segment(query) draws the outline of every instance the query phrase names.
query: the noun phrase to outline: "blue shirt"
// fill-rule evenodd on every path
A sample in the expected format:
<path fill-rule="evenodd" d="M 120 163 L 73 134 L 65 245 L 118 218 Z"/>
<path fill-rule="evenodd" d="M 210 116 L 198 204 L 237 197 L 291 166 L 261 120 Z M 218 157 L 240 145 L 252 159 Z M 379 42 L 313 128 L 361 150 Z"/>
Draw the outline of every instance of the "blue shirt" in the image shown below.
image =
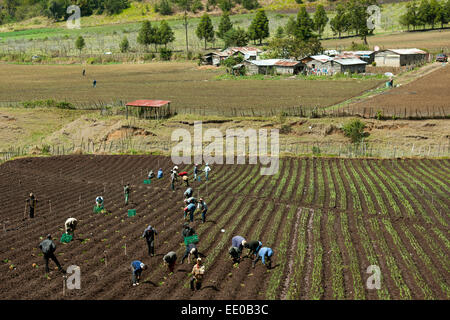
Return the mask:
<path fill-rule="evenodd" d="M 264 247 L 260 249 L 258 253 L 258 256 L 261 257 L 262 261 L 262 262 L 265 266 L 265 258 L 266 256 L 271 257 L 273 255 L 273 251 L 272 249 L 267 247 Z"/>
<path fill-rule="evenodd" d="M 188 190 L 187 188 L 184 194 L 186 196 L 191 196 L 193 193 L 193 189 L 192 188 L 188 188 Z"/>
<path fill-rule="evenodd" d="M 245 240 L 242 236 L 236 236 L 232 238 L 232 246 L 240 249 L 241 251 L 242 249 L 242 241 Z"/>
<path fill-rule="evenodd" d="M 163 177 L 163 171 L 161 170 L 159 170 L 157 174 L 157 178 L 159 179 Z"/>
<path fill-rule="evenodd" d="M 187 207 L 187 210 L 191 212 L 194 212 L 196 208 L 195 204 L 194 203 L 190 203 Z"/>
<path fill-rule="evenodd" d="M 136 260 L 132 262 L 132 265 L 134 269 L 134 273 L 138 272 L 136 271 L 140 271 L 142 270 L 140 265 L 141 265 L 142 262 L 138 260 Z"/>

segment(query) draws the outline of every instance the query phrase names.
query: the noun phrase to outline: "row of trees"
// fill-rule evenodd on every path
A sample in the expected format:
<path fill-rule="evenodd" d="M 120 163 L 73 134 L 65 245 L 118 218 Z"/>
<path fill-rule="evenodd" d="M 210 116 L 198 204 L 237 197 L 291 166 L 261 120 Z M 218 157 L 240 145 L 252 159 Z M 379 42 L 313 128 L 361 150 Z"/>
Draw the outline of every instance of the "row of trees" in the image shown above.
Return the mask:
<path fill-rule="evenodd" d="M 422 26 L 424 30 L 428 24 L 433 30 L 436 24 L 440 24 L 441 28 L 446 24 L 450 22 L 450 0 L 438 2 L 437 0 L 422 0 L 419 5 L 417 1 L 414 1 L 406 4 L 406 11 L 400 18 L 400 23 L 405 26 L 410 30 L 411 25 L 415 31 L 417 27 Z"/>
<path fill-rule="evenodd" d="M 155 45 L 156 52 L 158 45 L 164 45 L 165 48 L 167 48 L 167 44 L 171 43 L 175 40 L 174 33 L 168 23 L 163 19 L 158 26 L 153 27 L 150 21 L 147 20 L 142 23 L 142 26 L 138 34 L 137 38 L 137 42 L 147 48 L 151 44 Z M 128 45 L 121 44 L 121 52 L 128 50 Z M 128 40 L 123 39 L 122 43 L 128 43 Z M 126 50 L 122 49 L 126 47 Z"/>

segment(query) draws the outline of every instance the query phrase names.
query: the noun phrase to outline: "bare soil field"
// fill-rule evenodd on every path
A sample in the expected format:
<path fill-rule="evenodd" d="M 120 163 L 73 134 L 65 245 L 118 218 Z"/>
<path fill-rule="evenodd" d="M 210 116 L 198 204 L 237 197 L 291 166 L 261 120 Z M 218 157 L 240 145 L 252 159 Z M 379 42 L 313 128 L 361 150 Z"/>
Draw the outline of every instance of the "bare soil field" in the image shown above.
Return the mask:
<path fill-rule="evenodd" d="M 386 91 L 373 97 L 351 105 L 350 107 L 355 109 L 358 114 L 367 114 L 371 112 L 373 116 L 379 109 L 386 116 L 398 115 L 403 118 L 414 117 L 444 116 L 450 114 L 450 90 L 447 89 L 450 82 L 450 66 L 447 64 L 439 67 L 438 69 L 404 85 Z"/>
<path fill-rule="evenodd" d="M 280 169 L 275 176 L 260 176 L 259 165 L 212 165 L 211 180 L 192 183 L 194 195 L 204 197 L 209 207 L 206 224 L 202 224 L 197 214 L 193 223 L 200 239 L 198 249 L 205 257 L 206 274 L 202 289 L 193 293 L 188 287 L 190 264 L 177 265 L 174 273 L 170 275 L 162 261 L 162 256 L 173 249 L 180 259 L 184 251 L 181 228 L 184 221 L 182 212 L 184 186 L 179 184 L 175 192 L 170 191 L 168 172 L 172 165 L 170 158 L 159 156 L 66 156 L 45 158 L 22 158 L 0 165 L 0 219 L 2 226 L 0 233 L 0 299 L 282 299 L 450 299 L 449 282 L 450 277 L 448 225 L 449 221 L 450 160 L 375 160 L 308 158 L 290 158 L 280 161 Z M 62 276 L 54 270 L 45 278 L 42 257 L 37 246 L 46 233 L 52 233 L 57 246 L 56 254 L 63 266 L 78 265 L 81 269 L 81 290 L 68 290 L 62 296 Z M 227 251 L 234 235 L 241 235 L 248 239 L 258 239 L 275 251 L 272 269 L 268 270 L 259 263 L 253 270 L 250 259 L 246 258 L 235 268 L 229 259 Z M 59 243 L 65 221 L 70 215 L 80 220 L 75 240 L 68 244 Z M 156 239 L 156 257 L 148 257 L 145 241 L 139 237 L 149 223 L 160 232 Z M 131 287 L 130 262 L 138 258 L 149 266 L 139 287 Z M 34 191 L 39 201 L 35 218 L 23 220 L 26 194 Z M 381 288 L 377 290 L 367 288 L 366 281 L 370 275 L 366 271 L 369 265 L 378 265 L 381 271 Z M 142 184 L 148 169 L 156 170 L 163 167 L 166 176 L 147 185 Z M 108 214 L 93 214 L 92 209 L 97 195 L 103 195 Z M 122 182 L 132 184 L 131 204 L 124 206 Z M 137 208 L 136 217 L 127 217 L 127 209 Z M 192 171 L 192 166 L 180 165 L 180 170 Z"/>
<path fill-rule="evenodd" d="M 199 69 L 195 63 L 179 63 L 175 62 L 161 63 L 155 63 L 132 65 L 105 65 L 101 66 L 65 65 L 60 66 L 48 65 L 21 65 L 3 64 L 0 69 L 0 103 L 48 99 L 87 105 L 101 102 L 109 103 L 121 101 L 124 103 L 138 99 L 153 99 L 170 100 L 174 108 L 182 110 L 217 110 L 221 112 L 225 110 L 268 109 L 279 112 L 281 108 L 289 108 L 302 106 L 313 107 L 323 107 L 336 104 L 377 86 L 382 81 L 369 79 L 365 80 L 297 80 L 285 78 L 278 80 L 216 80 L 215 77 L 226 72 L 222 69 Z M 82 69 L 86 68 L 86 77 L 82 76 Z M 93 88 L 93 79 L 97 80 L 97 86 Z"/>

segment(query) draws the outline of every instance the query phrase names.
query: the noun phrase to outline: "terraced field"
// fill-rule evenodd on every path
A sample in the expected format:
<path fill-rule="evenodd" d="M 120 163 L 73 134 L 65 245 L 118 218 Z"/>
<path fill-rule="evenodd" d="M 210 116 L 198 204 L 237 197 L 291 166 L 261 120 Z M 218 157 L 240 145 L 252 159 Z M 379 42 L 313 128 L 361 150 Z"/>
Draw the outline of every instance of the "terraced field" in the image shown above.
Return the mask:
<path fill-rule="evenodd" d="M 168 172 L 172 165 L 170 158 L 153 156 L 91 156 L 25 158 L 7 162 L 0 166 L 0 254 L 0 299 L 321 299 L 450 299 L 449 225 L 450 219 L 450 160 L 394 160 L 301 158 L 282 159 L 278 175 L 260 177 L 257 165 L 213 165 L 210 182 L 193 182 L 194 195 L 204 197 L 209 207 L 207 222 L 203 225 L 197 215 L 193 224 L 200 238 L 199 251 L 205 256 L 206 274 L 202 290 L 193 292 L 188 288 L 190 264 L 177 265 L 174 273 L 170 275 L 162 262 L 162 256 L 173 249 L 181 259 L 184 249 L 181 230 L 183 222 L 182 200 L 185 187 L 180 184 L 175 192 L 170 191 Z M 63 266 L 78 265 L 81 269 L 81 289 L 62 292 L 62 277 L 55 270 L 45 277 L 38 244 L 47 233 L 52 233 L 57 244 L 57 256 Z M 250 259 L 244 259 L 236 269 L 226 253 L 234 235 L 241 235 L 248 239 L 258 239 L 275 251 L 273 269 L 267 270 L 260 264 L 253 270 Z M 65 245 L 59 243 L 65 219 L 74 215 L 79 221 L 76 240 Z M 156 257 L 148 258 L 146 244 L 140 237 L 147 224 L 154 225 L 160 234 L 156 239 Z M 144 282 L 138 287 L 131 287 L 130 262 L 138 258 L 150 266 L 143 274 Z M 39 202 L 35 218 L 23 220 L 26 194 L 32 190 L 37 194 Z M 379 266 L 381 273 L 381 289 L 368 289 L 366 283 L 371 274 L 366 272 L 370 264 Z M 112 212 L 106 215 L 91 213 L 96 195 L 104 195 L 106 208 Z M 166 176 L 147 185 L 142 183 L 149 169 L 156 170 L 163 167 Z M 131 205 L 124 207 L 122 183 L 132 183 Z M 126 217 L 128 208 L 137 208 L 136 217 Z M 192 166 L 181 165 L 179 169 L 192 172 Z"/>

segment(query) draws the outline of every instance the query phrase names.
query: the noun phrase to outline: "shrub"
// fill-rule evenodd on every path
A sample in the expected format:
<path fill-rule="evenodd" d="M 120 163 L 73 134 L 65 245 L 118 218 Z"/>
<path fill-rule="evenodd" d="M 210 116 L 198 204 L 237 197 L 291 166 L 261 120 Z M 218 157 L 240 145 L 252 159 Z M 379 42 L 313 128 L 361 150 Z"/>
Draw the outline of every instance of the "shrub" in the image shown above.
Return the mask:
<path fill-rule="evenodd" d="M 292 129 L 290 125 L 282 125 L 282 127 L 281 127 L 279 132 L 282 134 L 287 134 L 291 133 Z"/>
<path fill-rule="evenodd" d="M 169 61 L 171 58 L 172 54 L 172 50 L 164 48 L 161 48 L 160 51 L 160 59 L 164 61 Z"/>
<path fill-rule="evenodd" d="M 144 54 L 143 59 L 145 61 L 149 61 L 150 59 L 150 61 L 154 59 L 156 57 L 154 53 L 147 53 L 149 54 Z"/>
<path fill-rule="evenodd" d="M 344 135 L 350 138 L 353 143 L 360 142 L 365 135 L 364 130 L 366 126 L 363 122 L 358 119 L 356 119 L 351 121 L 344 125 L 342 129 L 344 133 Z"/>
<path fill-rule="evenodd" d="M 376 66 L 376 62 L 374 60 L 372 63 L 372 66 L 376 67 L 374 66 Z"/>
<path fill-rule="evenodd" d="M 41 152 L 44 154 L 49 154 L 50 152 L 50 145 L 45 144 L 41 146 Z"/>
<path fill-rule="evenodd" d="M 321 152 L 320 148 L 317 146 L 313 146 L 312 149 L 313 154 L 316 155 L 320 154 Z"/>

